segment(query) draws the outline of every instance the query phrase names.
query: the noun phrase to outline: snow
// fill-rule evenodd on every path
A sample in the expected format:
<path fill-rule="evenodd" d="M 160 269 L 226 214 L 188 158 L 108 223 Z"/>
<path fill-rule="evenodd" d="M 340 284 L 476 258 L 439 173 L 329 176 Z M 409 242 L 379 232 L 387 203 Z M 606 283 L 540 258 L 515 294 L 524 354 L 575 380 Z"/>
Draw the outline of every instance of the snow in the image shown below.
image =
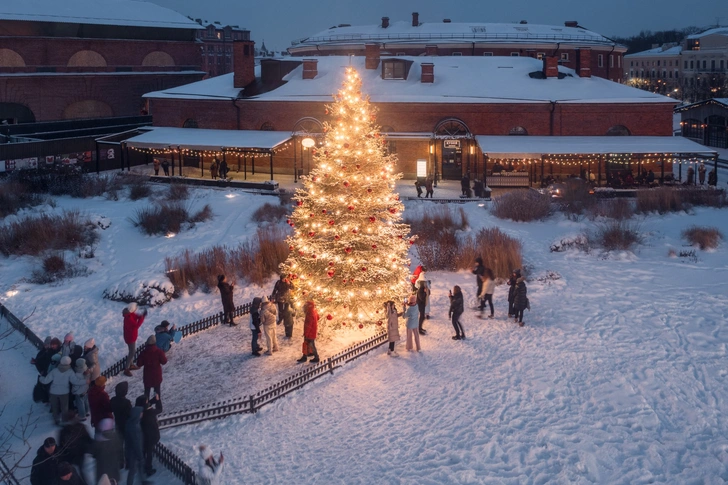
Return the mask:
<path fill-rule="evenodd" d="M 643 57 L 666 56 L 675 56 L 680 55 L 682 50 L 682 46 L 679 45 L 670 47 L 666 48 L 660 47 L 650 49 L 632 54 L 626 55 L 624 56 L 625 60 L 633 58 Z"/>
<path fill-rule="evenodd" d="M 597 77 L 581 78 L 571 69 L 559 65 L 559 72 L 568 75 L 562 79 L 532 79 L 528 74 L 543 69 L 542 61 L 525 57 L 432 57 L 422 56 L 414 57 L 400 56 L 395 59 L 413 63 L 406 80 L 381 79 L 381 68 L 365 70 L 365 56 L 322 56 L 318 58 L 317 77 L 312 80 L 302 78 L 303 65 L 298 66 L 284 77 L 285 85 L 254 97 L 244 99 L 254 101 L 331 102 L 331 94 L 339 89 L 344 79 L 346 67 L 350 65 L 356 68 L 362 79 L 364 92 L 373 102 L 404 103 L 471 103 L 482 104 L 547 103 L 553 101 L 561 103 L 677 103 L 674 99 L 616 83 Z M 172 89 L 145 94 L 147 98 L 211 99 L 215 97 L 235 99 L 240 91 L 233 89 L 233 75 L 225 75 Z M 421 63 L 434 63 L 434 83 L 421 83 Z M 382 61 L 389 58 L 383 55 Z"/>
<path fill-rule="evenodd" d="M 506 286 L 495 289 L 496 319 L 476 319 L 473 274 L 432 272 L 432 319 L 426 321 L 421 353 L 407 353 L 399 343 L 400 359 L 387 357 L 384 346 L 251 415 L 245 415 L 162 431 L 162 442 L 195 468 L 194 444 L 207 443 L 227 457 L 223 483 L 509 483 L 722 483 L 728 479 L 728 372 L 724 369 L 728 332 L 722 324 L 728 314 L 728 248 L 725 242 L 712 252 L 696 251 L 697 259 L 669 256 L 670 249 L 689 250 L 679 233 L 691 224 L 715 226 L 728 236 L 728 220 L 722 210 L 698 208 L 691 212 L 639 218 L 635 221 L 645 241 L 633 251 L 610 253 L 549 250 L 552 244 L 572 241 L 595 225 L 587 220 L 573 222 L 558 214 L 543 222 L 519 223 L 492 218 L 484 201 L 463 204 L 473 231 L 494 226 L 523 241 L 531 308 L 521 329 L 505 318 Z M 256 232 L 249 215 L 261 204 L 278 200 L 231 189 L 191 188 L 193 208 L 209 202 L 216 218 L 169 238 L 143 236 L 127 219 L 152 201 L 56 198 L 56 207 L 42 206 L 25 213 L 80 209 L 103 227 L 89 276 L 71 279 L 54 286 L 29 284 L 25 279 L 36 263 L 29 257 L 0 258 L 0 300 L 42 337 L 73 331 L 78 342 L 93 336 L 100 349 L 101 366 L 106 367 L 124 355 L 120 312 L 125 304 L 101 299 L 104 290 L 125 281 L 163 281 L 163 257 L 216 244 L 237 245 Z M 246 317 L 241 317 L 237 328 L 217 327 L 185 339 L 171 351 L 162 391 L 167 412 L 257 392 L 308 364 L 296 364 L 301 342 L 301 322 L 297 322 L 293 340 L 287 341 L 278 326 L 280 353 L 252 358 Z M 28 411 L 35 370 L 27 362 L 36 353 L 27 343 L 14 351 L 0 352 L 0 388 L 8 413 L 1 418 L 5 424 Z M 162 318 L 180 325 L 220 311 L 218 295 L 195 293 L 151 309 L 139 337 L 143 339 Z M 453 342 L 447 315 L 447 290 L 458 283 L 466 294 L 465 341 Z M 317 344 L 323 358 L 354 341 L 366 339 L 375 329 L 325 333 Z M 44 406 L 33 406 L 31 415 L 41 420 L 30 441 L 33 452 L 54 429 Z M 235 295 L 236 304 L 270 292 L 270 288 L 238 284 Z M 156 483 L 177 483 L 159 465 Z M 131 395 L 141 390 L 139 371 L 131 380 Z M 397 186 L 403 195 L 415 192 L 408 180 Z M 407 201 L 407 210 L 414 210 L 427 202 Z"/>
<path fill-rule="evenodd" d="M 196 150 L 218 150 L 225 147 L 260 149 L 272 149 L 288 141 L 291 137 L 291 132 L 273 131 L 234 130 L 197 129 L 189 128 L 155 127 L 126 141 L 129 147 L 156 148 L 181 147 Z"/>
<path fill-rule="evenodd" d="M 720 35 L 724 35 L 728 36 L 728 27 L 715 27 L 717 28 L 710 29 L 700 33 L 692 34 L 686 37 L 689 39 L 699 39 L 705 36 L 717 34 Z"/>
<path fill-rule="evenodd" d="M 4 20 L 85 24 L 141 27 L 191 29 L 198 30 L 204 28 L 178 12 L 147 1 L 123 0 L 23 0 L 14 2 L 3 2 L 0 6 L 0 20 Z"/>
<path fill-rule="evenodd" d="M 659 153 L 676 154 L 689 154 L 698 153 L 710 156 L 715 155 L 715 150 L 682 137 L 664 136 L 631 136 L 625 137 L 603 136 L 530 136 L 524 137 L 502 136 L 476 136 L 476 141 L 483 151 L 494 158 L 513 158 L 508 155 L 539 154 L 570 154 L 574 153 L 591 154 Z"/>

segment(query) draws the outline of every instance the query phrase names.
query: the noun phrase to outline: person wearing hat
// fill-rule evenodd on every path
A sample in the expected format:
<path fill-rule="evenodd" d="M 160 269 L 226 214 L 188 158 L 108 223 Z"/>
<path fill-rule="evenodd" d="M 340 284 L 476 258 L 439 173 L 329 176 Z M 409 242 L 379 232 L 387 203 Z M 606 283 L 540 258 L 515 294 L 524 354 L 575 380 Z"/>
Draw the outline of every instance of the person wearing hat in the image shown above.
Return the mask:
<path fill-rule="evenodd" d="M 52 349 L 51 344 L 52 340 L 53 340 L 51 336 L 47 336 L 44 341 L 43 348 L 40 349 L 35 358 L 31 359 L 31 364 L 35 365 L 38 372 L 41 376 L 45 376 L 48 371 L 48 367 L 50 366 L 51 358 L 54 353 L 57 353 L 57 349 Z"/>
<path fill-rule="evenodd" d="M 132 302 L 122 311 L 123 319 L 124 340 L 128 347 L 128 353 L 124 375 L 128 376 L 132 376 L 131 370 L 138 370 L 138 366 L 134 365 L 134 360 L 136 349 L 136 343 L 138 336 L 138 331 L 143 323 L 147 313 L 145 309 L 139 309 L 135 302 Z"/>
<path fill-rule="evenodd" d="M 284 317 L 284 311 L 287 305 L 288 307 L 291 287 L 290 283 L 285 274 L 280 274 L 280 278 L 275 284 L 271 296 L 271 301 L 276 303 L 278 312 L 277 323 L 279 324 Z"/>
<path fill-rule="evenodd" d="M 198 446 L 200 458 L 198 464 L 198 470 L 197 477 L 199 485 L 217 485 L 221 484 L 221 475 L 223 470 L 224 460 L 224 456 L 221 452 L 219 459 L 215 460 L 213 453 L 209 446 L 205 445 Z"/>
<path fill-rule="evenodd" d="M 156 346 L 156 339 L 155 335 L 151 335 L 147 340 L 146 345 L 137 360 L 137 366 L 143 369 L 144 396 L 148 398 L 152 388 L 154 388 L 155 394 L 161 396 L 161 385 L 163 378 L 162 366 L 168 362 L 165 354 L 160 348 Z"/>
<path fill-rule="evenodd" d="M 225 275 L 221 273 L 218 277 L 218 284 L 217 286 L 220 292 L 223 309 L 223 319 L 222 323 L 232 326 L 236 325 L 233 318 L 235 307 L 233 300 L 233 295 L 234 283 L 228 283 Z"/>
<path fill-rule="evenodd" d="M 508 283 L 509 287 L 508 302 L 509 304 L 508 317 L 513 317 L 515 310 L 513 305 L 514 303 L 515 293 L 516 289 L 517 279 L 521 277 L 521 273 L 520 269 L 514 269 Z"/>
<path fill-rule="evenodd" d="M 98 355 L 98 349 L 93 338 L 89 338 L 84 344 L 84 350 L 83 357 L 89 370 L 90 379 L 93 381 L 100 376 L 100 369 Z"/>
<path fill-rule="evenodd" d="M 38 448 L 36 457 L 34 458 L 31 470 L 30 479 L 31 485 L 45 485 L 54 483 L 58 475 L 59 453 L 58 455 L 56 440 L 52 437 L 47 437 L 42 446 Z"/>
<path fill-rule="evenodd" d="M 309 354 L 314 356 L 310 363 L 318 363 L 320 360 L 315 344 L 315 340 L 317 336 L 317 332 L 319 316 L 313 301 L 307 301 L 304 306 L 304 312 L 305 316 L 304 325 L 304 340 L 302 348 L 303 356 L 297 361 L 302 363 L 307 361 Z"/>
<path fill-rule="evenodd" d="M 276 317 L 277 315 L 276 306 L 268 300 L 268 298 L 263 296 L 260 312 L 260 321 L 265 336 L 267 348 L 265 354 L 270 355 L 279 350 L 277 342 L 276 329 Z"/>
<path fill-rule="evenodd" d="M 58 477 L 57 481 L 52 483 L 56 483 L 60 485 L 85 485 L 85 481 L 81 478 L 75 468 L 70 463 L 66 462 L 61 462 L 58 467 Z"/>
<path fill-rule="evenodd" d="M 122 446 L 120 438 L 115 429 L 114 420 L 106 418 L 101 420 L 91 448 L 91 452 L 96 462 L 96 479 L 100 480 L 103 475 L 118 482 L 120 479 L 120 473 L 122 462 Z"/>
<path fill-rule="evenodd" d="M 406 348 L 409 352 L 414 350 L 413 343 L 413 338 L 417 353 L 421 351 L 419 335 L 419 314 L 417 306 L 417 299 L 416 295 L 410 295 L 408 299 L 405 302 L 405 307 L 404 316 L 406 319 L 407 337 L 406 342 Z"/>
<path fill-rule="evenodd" d="M 111 407 L 110 398 L 105 389 L 107 378 L 102 375 L 97 378 L 94 382 L 94 385 L 89 388 L 88 397 L 90 408 L 91 420 L 91 424 L 95 429 L 103 418 L 113 418 L 113 412 Z"/>
<path fill-rule="evenodd" d="M 50 384 L 50 396 L 51 408 L 55 422 L 58 426 L 62 414 L 68 411 L 68 402 L 71 379 L 74 374 L 71 368 L 71 357 L 65 356 L 60 359 L 60 364 L 39 380 L 43 384 Z"/>
<path fill-rule="evenodd" d="M 76 361 L 75 372 L 71 379 L 72 388 L 71 390 L 74 400 L 75 406 L 81 421 L 86 421 L 86 416 L 90 413 L 88 401 L 88 392 L 90 381 L 90 373 L 86 365 L 86 361 L 83 359 L 79 359 Z"/>
<path fill-rule="evenodd" d="M 525 282 L 525 277 L 519 276 L 516 282 L 513 307 L 514 307 L 514 315 L 515 321 L 520 327 L 524 326 L 523 320 L 524 310 L 529 307 L 529 302 L 527 296 L 527 288 Z"/>
<path fill-rule="evenodd" d="M 70 410 L 63 415 L 64 423 L 59 434 L 59 447 L 61 454 L 60 459 L 81 468 L 83 464 L 85 453 L 89 450 L 92 440 L 86 427 L 79 419 L 75 411 Z"/>
<path fill-rule="evenodd" d="M 156 326 L 154 330 L 156 339 L 156 346 L 160 348 L 165 353 L 169 351 L 174 341 L 174 335 L 176 331 L 176 326 L 168 321 L 167 320 L 163 320 L 160 325 Z"/>
<path fill-rule="evenodd" d="M 62 357 L 67 356 L 71 356 L 76 346 L 73 334 L 69 331 L 64 338 L 63 343 L 61 347 L 61 353 Z"/>

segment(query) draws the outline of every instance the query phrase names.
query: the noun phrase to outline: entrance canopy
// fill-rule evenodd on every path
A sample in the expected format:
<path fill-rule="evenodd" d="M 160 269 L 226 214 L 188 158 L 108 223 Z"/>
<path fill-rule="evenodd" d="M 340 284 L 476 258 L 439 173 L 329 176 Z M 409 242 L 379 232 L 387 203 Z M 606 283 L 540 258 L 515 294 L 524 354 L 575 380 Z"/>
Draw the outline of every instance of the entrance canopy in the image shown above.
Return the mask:
<path fill-rule="evenodd" d="M 290 140 L 291 132 L 271 131 L 236 130 L 223 130 L 163 127 L 155 127 L 146 132 L 126 140 L 126 145 L 132 148 L 151 149 L 166 149 L 170 147 L 198 151 L 218 151 L 223 148 L 227 149 L 250 150 L 271 151 Z"/>
<path fill-rule="evenodd" d="M 621 154 L 671 154 L 679 157 L 712 158 L 718 154 L 715 150 L 682 137 L 662 136 L 476 136 L 475 138 L 483 153 L 491 158 L 508 159 L 528 159 L 539 158 L 543 155 L 567 155 L 583 154 L 598 155 Z"/>

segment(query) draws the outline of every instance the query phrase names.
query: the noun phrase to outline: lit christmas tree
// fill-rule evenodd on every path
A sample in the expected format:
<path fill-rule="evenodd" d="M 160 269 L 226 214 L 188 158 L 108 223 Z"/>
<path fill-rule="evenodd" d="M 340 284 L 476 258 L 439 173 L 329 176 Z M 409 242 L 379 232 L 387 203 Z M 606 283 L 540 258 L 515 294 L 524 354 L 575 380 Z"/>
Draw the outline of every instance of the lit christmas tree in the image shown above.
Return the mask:
<path fill-rule="evenodd" d="M 296 206 L 288 222 L 295 230 L 287 240 L 291 253 L 280 268 L 294 283 L 293 301 L 299 309 L 306 300 L 314 300 L 324 323 L 330 326 L 348 325 L 381 324 L 383 317 L 382 304 L 389 300 L 399 301 L 408 291 L 408 250 L 413 241 L 409 236 L 409 226 L 400 222 L 403 205 L 394 191 L 395 183 L 402 175 L 395 172 L 396 156 L 386 154 L 384 138 L 380 136 L 373 108 L 361 93 L 361 80 L 355 69 L 348 67 L 342 90 L 334 96 L 335 104 L 327 106 L 326 112 L 331 116 L 331 122 L 324 125 L 325 139 L 323 146 L 314 152 L 315 167 L 303 181 L 304 188 L 296 190 Z"/>

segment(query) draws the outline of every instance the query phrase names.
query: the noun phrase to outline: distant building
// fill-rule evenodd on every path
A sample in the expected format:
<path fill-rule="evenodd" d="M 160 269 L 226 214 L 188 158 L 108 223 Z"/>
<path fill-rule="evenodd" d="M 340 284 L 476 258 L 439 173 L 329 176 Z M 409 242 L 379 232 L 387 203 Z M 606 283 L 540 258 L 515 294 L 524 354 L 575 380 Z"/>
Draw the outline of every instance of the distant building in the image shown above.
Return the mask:
<path fill-rule="evenodd" d="M 199 48 L 194 41 L 199 25 L 174 11 L 148 2 L 124 0 L 24 0 L 4 3 L 0 7 L 0 121 L 10 124 L 27 122 L 139 115 L 144 109 L 142 95 L 150 90 L 165 89 L 200 80 L 203 76 Z"/>
<path fill-rule="evenodd" d="M 625 79 L 630 85 L 667 95 L 672 95 L 679 93 L 680 81 L 682 77 L 680 63 L 682 47 L 673 43 L 669 43 L 661 46 L 655 45 L 649 50 L 624 56 L 625 74 Z"/>
<path fill-rule="evenodd" d="M 233 72 L 233 63 L 232 46 L 234 41 L 244 40 L 249 42 L 250 38 L 250 32 L 235 25 L 227 25 L 222 27 L 219 21 L 210 24 L 204 25 L 201 19 L 194 20 L 204 28 L 197 32 L 197 39 L 201 43 L 202 65 L 202 69 L 206 72 L 208 76 L 212 77 Z"/>
<path fill-rule="evenodd" d="M 622 60 L 627 48 L 604 36 L 584 28 L 575 21 L 568 21 L 562 26 L 531 24 L 524 21 L 517 23 L 479 23 L 475 22 L 459 23 L 446 19 L 441 22 L 420 22 L 419 14 L 414 12 L 411 22 L 390 22 L 389 17 L 383 17 L 380 25 L 352 26 L 348 24 L 342 24 L 311 36 L 293 41 L 288 51 L 292 56 L 365 55 L 367 44 L 376 44 L 386 56 L 487 56 L 530 57 L 540 59 L 547 57 L 557 57 L 560 65 L 579 71 L 587 61 L 591 75 L 618 82 L 622 81 Z"/>
<path fill-rule="evenodd" d="M 721 148 L 728 148 L 728 98 L 714 98 L 679 107 L 675 111 L 681 115 L 680 127 L 682 135 L 704 145 Z"/>

